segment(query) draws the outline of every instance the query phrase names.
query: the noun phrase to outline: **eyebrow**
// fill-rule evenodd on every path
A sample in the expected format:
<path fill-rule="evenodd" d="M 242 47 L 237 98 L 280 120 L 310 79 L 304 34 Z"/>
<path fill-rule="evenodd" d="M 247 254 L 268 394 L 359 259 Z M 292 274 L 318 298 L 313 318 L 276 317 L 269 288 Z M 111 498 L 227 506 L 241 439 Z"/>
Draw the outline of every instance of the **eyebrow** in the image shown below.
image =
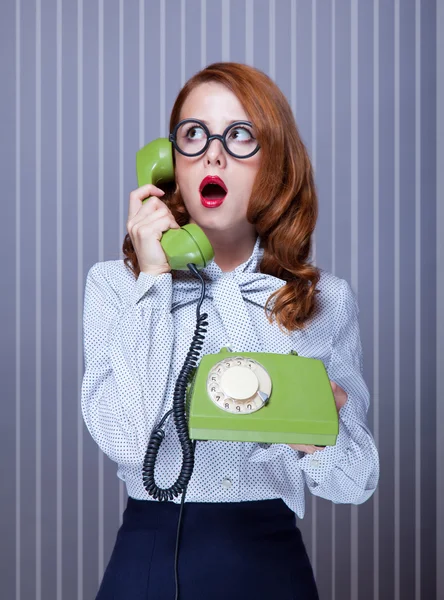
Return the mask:
<path fill-rule="evenodd" d="M 253 124 L 248 119 L 244 119 L 240 118 L 238 119 L 234 119 L 230 121 L 226 122 L 226 126 L 228 126 L 234 123 L 239 122 L 243 122 L 248 123 L 252 128 L 253 126 Z M 199 118 L 198 120 L 202 122 L 208 127 L 209 127 L 209 125 L 208 121 Z M 190 117 L 188 118 L 192 119 L 195 117 Z"/>

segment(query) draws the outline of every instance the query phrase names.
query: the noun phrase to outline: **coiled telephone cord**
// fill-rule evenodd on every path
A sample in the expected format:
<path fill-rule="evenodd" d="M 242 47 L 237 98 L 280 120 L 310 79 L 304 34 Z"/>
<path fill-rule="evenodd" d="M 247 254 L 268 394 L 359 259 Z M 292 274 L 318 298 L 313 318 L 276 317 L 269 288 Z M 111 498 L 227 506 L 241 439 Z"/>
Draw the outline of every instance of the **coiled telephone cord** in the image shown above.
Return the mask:
<path fill-rule="evenodd" d="M 193 338 L 182 368 L 176 382 L 173 399 L 173 408 L 165 414 L 157 426 L 153 429 L 146 452 L 142 469 L 143 484 L 148 494 L 160 501 L 170 501 L 182 493 L 181 503 L 177 528 L 174 565 L 175 581 L 175 600 L 179 600 L 178 560 L 182 516 L 187 486 L 193 472 L 196 440 L 190 441 L 185 406 L 186 389 L 190 373 L 197 365 L 197 359 L 202 348 L 207 326 L 207 313 L 200 315 L 200 309 L 205 296 L 205 281 L 193 263 L 187 265 L 190 271 L 201 281 L 201 293 L 196 310 L 196 326 Z M 154 474 L 156 461 L 160 446 L 165 436 L 163 429 L 164 423 L 172 413 L 183 453 L 183 458 L 181 471 L 175 483 L 168 488 L 159 488 L 155 482 Z"/>
<path fill-rule="evenodd" d="M 190 270 L 201 282 L 201 292 L 196 311 L 196 326 L 193 338 L 182 368 L 176 382 L 173 399 L 173 408 L 165 414 L 157 426 L 153 430 L 147 448 L 142 469 L 143 484 L 149 495 L 160 501 L 170 501 L 185 491 L 194 469 L 195 443 L 190 440 L 185 405 L 186 388 L 191 371 L 197 366 L 197 362 L 205 337 L 208 315 L 205 313 L 201 315 L 200 310 L 205 294 L 205 281 L 193 263 L 187 265 Z M 165 436 L 163 429 L 164 423 L 169 417 L 172 412 L 183 454 L 181 471 L 176 481 L 168 488 L 161 488 L 156 485 L 154 473 L 156 461 L 160 446 Z"/>

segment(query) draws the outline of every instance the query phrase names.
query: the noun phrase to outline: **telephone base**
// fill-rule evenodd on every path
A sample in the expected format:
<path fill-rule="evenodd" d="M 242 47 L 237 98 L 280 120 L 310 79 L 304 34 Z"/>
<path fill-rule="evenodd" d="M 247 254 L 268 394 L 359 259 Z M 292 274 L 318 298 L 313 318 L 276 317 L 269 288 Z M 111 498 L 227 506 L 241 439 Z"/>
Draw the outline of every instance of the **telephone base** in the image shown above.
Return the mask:
<path fill-rule="evenodd" d="M 205 355 L 189 383 L 187 393 L 187 411 L 190 439 L 203 440 L 269 443 L 304 444 L 323 446 L 335 445 L 339 429 L 338 415 L 329 379 L 323 363 L 320 359 L 301 357 L 294 353 L 286 354 L 232 352 L 222 349 L 219 353 Z M 236 379 L 243 379 L 242 370 L 251 368 L 258 376 L 258 386 L 266 391 L 266 401 L 262 402 L 259 391 L 253 399 L 242 400 L 255 388 L 249 387 L 252 380 L 250 373 L 236 388 Z M 236 378 L 225 378 L 227 372 L 236 372 Z"/>

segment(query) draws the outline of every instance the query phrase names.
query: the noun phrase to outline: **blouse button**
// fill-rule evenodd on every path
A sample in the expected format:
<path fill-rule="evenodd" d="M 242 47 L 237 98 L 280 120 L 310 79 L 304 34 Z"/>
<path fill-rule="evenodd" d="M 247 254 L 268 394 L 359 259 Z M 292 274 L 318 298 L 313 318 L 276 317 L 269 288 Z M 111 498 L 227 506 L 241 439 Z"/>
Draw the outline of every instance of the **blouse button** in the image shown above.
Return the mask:
<path fill-rule="evenodd" d="M 231 488 L 232 484 L 232 481 L 228 478 L 224 478 L 221 484 L 223 488 L 227 489 Z"/>

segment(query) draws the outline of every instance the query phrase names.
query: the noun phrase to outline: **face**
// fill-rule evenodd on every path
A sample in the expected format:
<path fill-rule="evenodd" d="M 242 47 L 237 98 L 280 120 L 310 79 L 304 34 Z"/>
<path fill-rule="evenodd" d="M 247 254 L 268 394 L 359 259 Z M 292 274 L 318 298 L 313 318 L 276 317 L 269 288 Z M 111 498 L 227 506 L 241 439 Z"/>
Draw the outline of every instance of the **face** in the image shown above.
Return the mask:
<path fill-rule="evenodd" d="M 260 163 L 260 150 L 250 158 L 238 159 L 228 153 L 220 140 L 213 139 L 205 153 L 195 157 L 187 157 L 175 151 L 176 168 L 175 173 L 185 205 L 190 215 L 190 221 L 196 223 L 209 233 L 217 231 L 239 235 L 253 235 L 254 227 L 246 220 L 246 213 L 254 182 Z M 237 97 L 227 87 L 217 83 L 205 83 L 194 89 L 188 96 L 181 110 L 180 119 L 196 119 L 205 122 L 211 134 L 222 134 L 233 121 L 251 121 Z M 214 185 L 206 186 L 204 180 L 207 176 L 220 178 L 222 188 Z M 233 135 L 241 140 L 248 134 L 242 131 L 235 131 Z M 188 136 L 201 135 L 201 131 L 192 131 Z M 254 126 L 252 132 L 254 136 Z"/>

